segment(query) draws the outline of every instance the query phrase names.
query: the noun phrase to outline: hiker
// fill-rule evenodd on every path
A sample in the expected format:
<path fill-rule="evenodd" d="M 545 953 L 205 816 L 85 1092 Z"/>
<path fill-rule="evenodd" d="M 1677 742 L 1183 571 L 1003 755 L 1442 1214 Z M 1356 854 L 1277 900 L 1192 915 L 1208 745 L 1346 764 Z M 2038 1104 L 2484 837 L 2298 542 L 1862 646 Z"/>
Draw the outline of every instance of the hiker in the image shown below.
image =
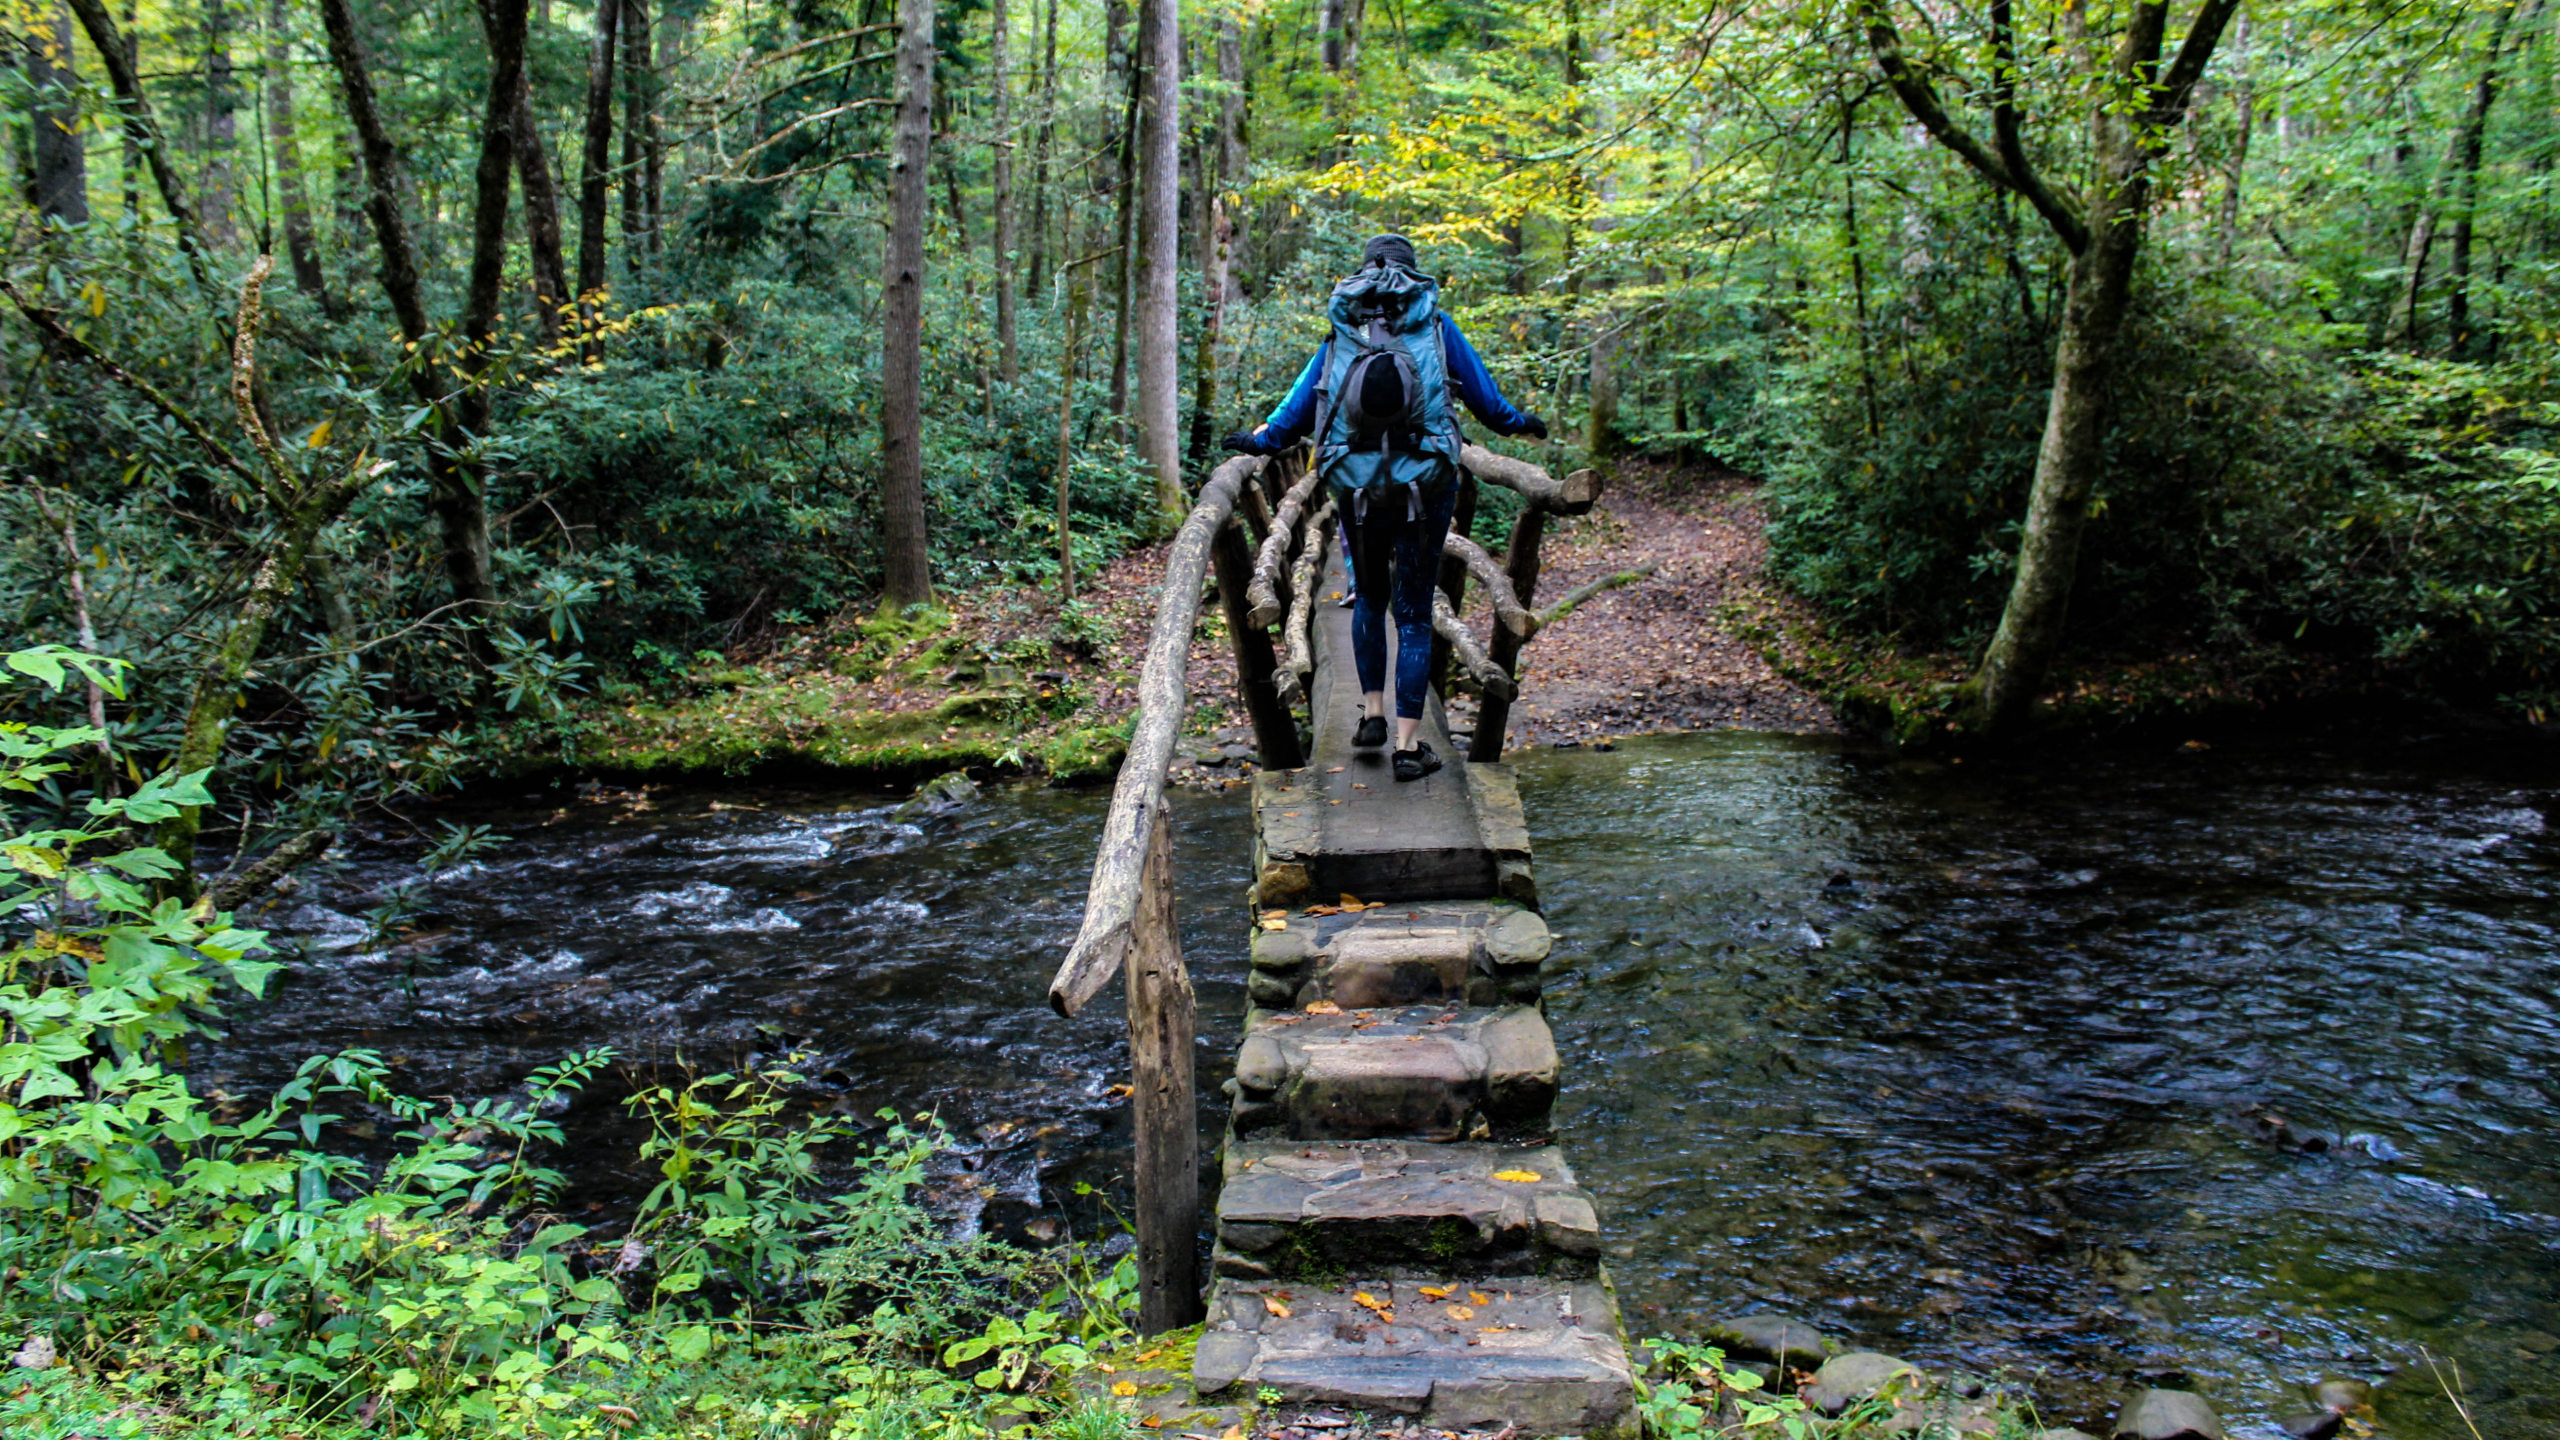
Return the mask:
<path fill-rule="evenodd" d="M 1393 772 L 1398 781 L 1416 780 L 1440 768 L 1443 760 L 1418 738 L 1433 643 L 1433 595 L 1455 502 L 1460 439 L 1452 395 L 1497 434 L 1547 436 L 1546 424 L 1507 402 L 1454 321 L 1438 308 L 1438 283 L 1420 271 L 1411 242 L 1399 234 L 1383 234 L 1368 242 L 1360 269 L 1335 285 L 1326 308 L 1333 332 L 1304 368 L 1288 398 L 1258 427 L 1226 436 L 1223 448 L 1245 454 L 1276 454 L 1315 434 L 1319 470 L 1336 503 L 1352 590 L 1353 650 L 1364 703 L 1354 745 L 1373 749 L 1385 743 L 1385 617 L 1392 608 L 1397 630 Z"/>

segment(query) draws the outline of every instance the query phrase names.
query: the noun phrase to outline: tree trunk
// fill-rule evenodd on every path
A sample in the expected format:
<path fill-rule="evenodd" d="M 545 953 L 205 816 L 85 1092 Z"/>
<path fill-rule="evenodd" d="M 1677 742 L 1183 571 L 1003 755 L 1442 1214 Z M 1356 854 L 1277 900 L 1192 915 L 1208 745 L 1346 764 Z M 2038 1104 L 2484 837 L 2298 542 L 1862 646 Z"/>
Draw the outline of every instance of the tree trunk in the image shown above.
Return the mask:
<path fill-rule="evenodd" d="M 2104 469 L 2104 407 L 2139 250 L 2142 194 L 2134 195 L 2121 221 L 2094 221 L 2088 246 L 2072 263 L 2062 318 L 2055 372 L 2013 583 L 1997 632 L 1967 690 L 1983 729 L 1994 734 L 2017 729 L 2025 722 L 2053 660 L 2060 651 L 2090 499 Z"/>
<path fill-rule="evenodd" d="M 84 224 L 89 218 L 84 140 L 79 132 L 70 17 L 66 10 L 40 11 L 26 49 L 28 86 L 38 99 L 31 112 L 35 207 L 41 216 L 67 225 Z M 59 98 L 47 104 L 48 94 Z"/>
<path fill-rule="evenodd" d="M 1167 530 L 1180 524 L 1190 508 L 1182 474 L 1178 412 L 1179 317 L 1178 313 L 1180 89 L 1180 35 L 1176 0 L 1139 0 L 1140 155 L 1136 322 L 1132 339 L 1138 364 L 1138 420 L 1141 454 L 1155 481 L 1159 513 Z"/>
<path fill-rule="evenodd" d="M 993 223 L 992 258 L 1000 379 L 1010 386 L 1019 379 L 1014 277 L 1015 226 L 1012 163 L 1013 142 L 1007 47 L 1009 18 L 1007 0 L 992 0 L 989 61 L 994 139 L 991 158 Z"/>
<path fill-rule="evenodd" d="M 1250 183 L 1249 140 L 1240 26 L 1233 13 L 1222 13 L 1217 21 L 1216 62 L 1220 85 L 1218 120 L 1218 185 L 1220 193 L 1232 199 L 1225 212 L 1229 258 L 1225 271 L 1229 292 L 1220 299 L 1233 298 L 1234 280 L 1233 261 L 1247 255 L 1243 233 L 1244 191 Z"/>
<path fill-rule="evenodd" d="M 2227 270 L 2234 258 L 2249 147 L 2255 127 L 2255 88 L 2248 72 L 2250 25 L 2247 16 L 2240 16 L 2234 35 L 2234 63 L 2240 72 L 2236 81 L 2237 108 L 2236 127 L 2217 218 L 2215 249 L 2217 268 Z"/>
<path fill-rule="evenodd" d="M 617 25 L 622 73 L 624 111 L 621 148 L 622 239 L 626 268 L 636 276 L 642 256 L 655 250 L 650 238 L 652 223 L 648 212 L 645 144 L 654 45 L 646 0 L 619 0 Z"/>
<path fill-rule="evenodd" d="M 235 221 L 236 86 L 229 48 L 229 0 L 206 0 L 205 118 L 206 147 L 200 174 L 201 213 L 208 238 L 217 246 L 229 246 L 236 240 Z"/>
<path fill-rule="evenodd" d="M 597 358 L 602 349 L 592 334 L 598 317 L 598 296 L 605 286 L 608 265 L 606 223 L 609 200 L 616 36 L 620 7 L 619 0 L 596 0 L 588 67 L 580 183 L 581 227 L 579 241 L 577 288 L 582 320 L 589 335 L 585 345 L 587 359 Z"/>
<path fill-rule="evenodd" d="M 2010 0 L 1992 0 L 1995 150 L 1975 138 L 1943 107 L 1928 76 L 1912 69 L 1883 0 L 1858 0 L 1857 8 L 1882 76 L 1912 117 L 1939 143 L 2000 188 L 2028 199 L 2072 255 L 2048 408 L 2014 578 L 1997 631 L 1978 668 L 1955 697 L 1966 726 L 1988 735 L 2012 731 L 2024 725 L 2064 640 L 2064 627 L 2091 495 L 2104 474 L 2103 419 L 2116 346 L 2127 311 L 2149 198 L 2148 169 L 2186 119 L 2194 90 L 2239 0 L 2204 0 L 2166 71 L 2160 65 L 2169 8 L 2166 0 L 2142 0 L 2130 10 L 2103 77 L 2134 102 L 2093 108 L 2087 122 L 2098 176 L 2085 212 L 2058 196 L 2029 162 L 2019 129 Z"/>
<path fill-rule="evenodd" d="M 1042 295 L 1049 270 L 1050 225 L 1048 208 L 1056 125 L 1057 0 L 1046 0 L 1044 20 L 1044 51 L 1041 86 L 1040 123 L 1034 169 L 1031 244 L 1027 281 L 1027 292 L 1035 297 Z"/>
<path fill-rule="evenodd" d="M 1604 314 L 1593 333 L 1589 349 L 1587 416 L 1585 448 L 1594 459 L 1612 457 L 1626 448 L 1619 423 L 1620 399 L 1618 354 L 1620 339 L 1614 327 L 1614 317 Z"/>
<path fill-rule="evenodd" d="M 285 0 L 268 0 L 268 97 L 269 119 L 287 247 L 297 289 L 326 309 L 331 308 L 302 176 L 302 166 L 294 106 L 290 17 Z"/>
<path fill-rule="evenodd" d="M 2423 347 L 2423 327 L 2417 314 L 2424 273 L 2442 213 L 2453 206 L 2453 193 L 2467 182 L 2475 184 L 2487 114 L 2494 98 L 2503 42 L 2516 7 L 2512 0 L 2494 19 L 2483 66 L 2464 112 L 2449 141 L 2445 159 L 2411 225 L 2403 257 L 2402 283 L 2382 336 L 2385 346 L 2415 350 Z"/>
<path fill-rule="evenodd" d="M 891 153 L 891 224 L 884 265 L 882 311 L 882 490 L 884 561 L 882 611 L 894 613 L 932 599 L 921 447 L 921 308 L 928 201 L 935 15 L 934 0 L 898 0 L 899 41 L 895 62 L 896 105 Z"/>
<path fill-rule="evenodd" d="M 1069 280 L 1065 341 L 1060 358 L 1060 394 L 1055 475 L 1055 544 L 1059 573 L 1060 598 L 1063 602 L 1075 599 L 1076 576 L 1071 513 L 1074 404 L 1083 328 L 1088 306 L 1088 288 L 1085 278 L 1079 273 Z"/>
<path fill-rule="evenodd" d="M 1343 66 L 1345 17 L 1348 0 L 1320 0 L 1317 21 L 1320 62 L 1327 72 L 1339 74 Z"/>
<path fill-rule="evenodd" d="M 145 167 L 142 157 L 144 135 L 139 124 L 129 116 L 120 127 L 121 142 L 120 177 L 124 218 L 128 221 L 129 249 L 140 246 L 142 213 L 141 178 Z M 138 74 L 139 54 L 138 29 L 138 0 L 124 0 L 124 35 L 120 41 L 124 68 L 129 72 Z"/>
<path fill-rule="evenodd" d="M 517 170 L 524 211 L 524 227 L 531 260 L 537 327 L 545 348 L 557 346 L 562 335 L 561 310 L 570 298 L 563 241 L 559 194 L 544 143 L 532 112 L 528 68 L 526 82 L 518 88 L 513 118 Z"/>
<path fill-rule="evenodd" d="M 381 255 L 380 277 L 405 341 L 425 345 L 429 340 L 414 239 L 398 201 L 398 153 L 384 123 L 347 0 L 320 0 L 322 15 L 350 121 L 358 136 L 367 172 L 366 208 Z M 487 396 L 476 383 L 465 386 L 462 407 L 448 406 L 444 380 L 423 365 L 412 370 L 412 392 L 437 415 L 430 467 L 430 496 L 442 533 L 445 566 L 455 599 L 468 619 L 494 618 L 497 601 L 478 466 L 460 447 L 475 414 L 485 429 Z M 494 317 L 499 248 L 484 243 L 492 227 L 502 242 L 507 150 L 497 151 L 496 205 L 480 204 L 474 215 L 475 243 L 464 334 L 484 342 L 490 325 L 483 315 L 482 285 L 489 286 L 485 312 Z M 508 87 L 489 95 L 477 181 L 481 201 L 490 195 L 491 146 L 513 146 L 509 116 L 521 77 L 524 0 L 485 0 L 513 12 L 514 59 L 493 51 L 493 79 L 502 71 Z M 474 630 L 474 651 L 484 664 L 493 653 L 483 633 Z M 505 32 L 505 17 L 483 11 L 493 39 Z M 467 367 L 486 363 L 476 344 L 464 355 Z"/>
<path fill-rule="evenodd" d="M 2504 32 L 2515 8 L 2510 4 L 2493 33 L 2489 58 L 2475 85 L 2458 152 L 2451 204 L 2452 223 L 2447 279 L 2448 354 L 2455 359 L 2469 358 L 2474 340 L 2470 307 L 2471 262 L 2486 116 L 2495 97 Z"/>
<path fill-rule="evenodd" d="M 1214 193 L 1215 185 L 1203 185 L 1207 192 L 1208 238 L 1201 248 L 1203 318 L 1195 362 L 1194 404 L 1189 448 L 1193 465 L 1204 467 L 1209 463 L 1219 392 L 1218 348 L 1223 328 L 1223 313 L 1227 297 L 1231 232 L 1224 200 Z"/>
<path fill-rule="evenodd" d="M 1115 418 L 1114 437 L 1120 444 L 1127 441 L 1129 357 L 1133 301 L 1135 297 L 1137 249 L 1135 234 L 1141 91 L 1144 79 L 1143 61 L 1130 65 L 1123 120 L 1117 145 L 1118 173 L 1116 189 L 1114 332 L 1110 409 Z"/>

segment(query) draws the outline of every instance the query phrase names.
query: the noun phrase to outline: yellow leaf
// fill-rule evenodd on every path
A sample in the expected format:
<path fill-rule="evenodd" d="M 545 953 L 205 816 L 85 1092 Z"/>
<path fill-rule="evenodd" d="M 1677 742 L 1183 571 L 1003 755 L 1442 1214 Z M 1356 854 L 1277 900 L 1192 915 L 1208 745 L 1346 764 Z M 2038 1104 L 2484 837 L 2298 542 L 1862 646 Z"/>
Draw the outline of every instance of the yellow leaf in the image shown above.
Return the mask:
<path fill-rule="evenodd" d="M 1289 1307 L 1271 1295 L 1263 1295 L 1262 1302 L 1270 1315 L 1279 1318 L 1290 1318 L 1292 1312 Z"/>
<path fill-rule="evenodd" d="M 1466 1305 L 1451 1305 L 1446 1308 L 1450 1320 L 1463 1322 L 1474 1319 L 1475 1311 Z"/>
<path fill-rule="evenodd" d="M 1132 1397 L 1137 1394 L 1139 1388 L 1134 1382 L 1123 1380 L 1114 1383 L 1111 1388 L 1114 1395 L 1123 1398 Z"/>
<path fill-rule="evenodd" d="M 1493 1179 L 1513 1183 L 1536 1183 L 1543 1178 L 1541 1174 L 1533 1171 L 1513 1169 L 1494 1172 Z"/>
<path fill-rule="evenodd" d="M 1367 1292 L 1356 1292 L 1353 1298 L 1355 1303 L 1374 1311 L 1380 1311 L 1386 1308 L 1383 1302 Z"/>
<path fill-rule="evenodd" d="M 1365 904 L 1356 897 L 1347 893 L 1342 893 L 1339 898 L 1339 904 L 1342 909 L 1350 911 L 1366 908 Z"/>
<path fill-rule="evenodd" d="M 1138 1422 L 1141 1427 L 1152 1429 L 1161 1427 L 1164 1422 L 1162 1417 L 1157 1415 L 1149 1415 Z"/>
<path fill-rule="evenodd" d="M 1436 1301 L 1445 1299 L 1451 1292 L 1450 1287 L 1423 1286 L 1419 1288 L 1419 1293 L 1427 1299 Z"/>
<path fill-rule="evenodd" d="M 1337 1003 L 1327 1000 L 1318 1000 L 1304 1007 L 1306 1014 L 1331 1015 L 1344 1013 Z"/>
<path fill-rule="evenodd" d="M 318 449 L 326 444 L 331 434 L 333 421 L 325 418 L 311 431 L 306 440 L 306 448 Z"/>
<path fill-rule="evenodd" d="M 1470 1290 L 1469 1295 L 1469 1300 L 1473 1305 L 1480 1306 L 1491 1304 L 1491 1297 L 1482 1292 Z"/>

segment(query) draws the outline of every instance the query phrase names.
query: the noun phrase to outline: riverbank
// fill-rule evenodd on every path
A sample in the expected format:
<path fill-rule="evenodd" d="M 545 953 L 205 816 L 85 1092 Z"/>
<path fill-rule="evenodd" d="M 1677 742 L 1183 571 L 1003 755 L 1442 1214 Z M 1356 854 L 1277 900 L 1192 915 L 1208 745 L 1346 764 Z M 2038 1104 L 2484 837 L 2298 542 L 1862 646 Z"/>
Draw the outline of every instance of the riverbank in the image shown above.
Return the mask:
<path fill-rule="evenodd" d="M 807 773 L 899 783 L 954 770 L 1039 775 L 1064 786 L 1106 781 L 1118 767 L 1161 577 L 1163 544 L 1125 553 L 1063 602 L 1052 592 L 992 588 L 950 596 L 949 608 L 904 621 L 845 619 L 795 635 L 763 654 L 733 662 L 715 657 L 675 684 L 611 689 L 493 767 L 510 776 L 558 769 L 646 781 Z M 1635 733 L 1722 728 L 1829 734 L 1841 728 L 1827 704 L 1772 663 L 1767 647 L 1730 618 L 1763 604 L 1761 514 L 1753 486 L 1741 476 L 1632 465 L 1592 514 L 1556 522 L 1545 545 L 1541 594 L 1550 598 L 1601 576 L 1655 565 L 1649 579 L 1590 599 L 1534 642 L 1509 735 L 1514 746 L 1596 743 Z M 1206 607 L 1190 663 L 1194 708 L 1178 767 L 1184 780 L 1216 789 L 1251 768 L 1252 734 L 1235 696 L 1234 662 L 1221 613 Z M 1473 700 L 1452 699 L 1453 729 L 1473 723 Z M 1468 617 L 1482 624 L 1480 591 Z"/>

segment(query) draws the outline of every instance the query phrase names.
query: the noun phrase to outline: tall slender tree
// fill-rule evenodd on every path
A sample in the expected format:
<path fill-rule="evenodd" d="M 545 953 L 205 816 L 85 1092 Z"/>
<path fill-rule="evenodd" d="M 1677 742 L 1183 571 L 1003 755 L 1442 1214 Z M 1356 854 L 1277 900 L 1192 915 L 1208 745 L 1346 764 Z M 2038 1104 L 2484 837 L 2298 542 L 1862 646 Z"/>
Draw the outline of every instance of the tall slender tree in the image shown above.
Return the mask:
<path fill-rule="evenodd" d="M 1188 509 L 1178 429 L 1178 319 L 1180 90 L 1181 41 L 1177 0 L 1138 0 L 1138 149 L 1137 300 L 1132 340 L 1138 367 L 1137 416 L 1140 452 L 1155 481 L 1158 507 L 1167 526 L 1179 524 Z"/>
<path fill-rule="evenodd" d="M 518 87 L 513 125 L 520 192 L 523 198 L 525 236 L 531 262 L 536 325 L 546 347 L 558 345 L 562 331 L 562 310 L 571 298 L 567 277 L 558 187 L 531 103 L 529 62 L 525 82 Z"/>
<path fill-rule="evenodd" d="M 993 224 L 992 257 L 1000 379 L 1010 385 L 1018 379 L 1019 370 L 1016 327 L 1015 254 L 1017 239 L 1015 232 L 1012 153 L 1014 148 L 1008 64 L 1008 0 L 992 0 L 990 19 L 989 74 L 994 135 L 991 151 Z"/>
<path fill-rule="evenodd" d="M 80 130 L 69 13 L 55 5 L 37 10 L 37 21 L 26 48 L 28 90 L 38 98 L 30 113 L 35 205 L 40 215 L 65 224 L 85 224 L 89 218 L 85 146 Z"/>
<path fill-rule="evenodd" d="M 616 36 L 621 0 L 596 0 L 589 50 L 580 181 L 580 221 L 577 288 L 588 337 L 587 352 L 591 359 L 598 351 L 593 335 L 596 319 L 594 296 L 607 285 L 607 212 L 609 203 Z"/>
<path fill-rule="evenodd" d="M 292 35 L 287 0 L 269 0 L 267 15 L 267 118 L 275 159 L 275 173 L 288 252 L 297 290 L 328 307 L 329 299 L 303 177 L 292 74 Z"/>
<path fill-rule="evenodd" d="M 2458 210 L 2465 233 L 2463 266 L 2468 267 L 2468 204 L 2460 198 L 2467 193 L 2475 194 L 2487 116 L 2496 95 L 2499 68 L 2506 36 L 2517 9 L 2516 0 L 2510 0 L 2495 13 L 2478 79 L 2469 89 L 2466 105 L 2448 140 L 2446 155 L 2424 200 L 2419 205 L 2407 231 L 2398 291 L 2381 336 L 2385 346 L 2417 348 L 2424 342 L 2419 306 L 2425 275 L 2436 236 L 2448 214 Z M 2466 292 L 2461 308 L 2466 326 L 2468 301 Z"/>
<path fill-rule="evenodd" d="M 204 154 L 199 180 L 202 218 L 207 234 L 216 245 L 229 247 L 236 239 L 234 210 L 236 201 L 237 90 L 230 44 L 230 0 L 204 0 L 204 118 Z"/>
<path fill-rule="evenodd" d="M 891 223 L 882 281 L 881 446 L 884 565 L 882 610 L 893 613 L 933 599 L 922 451 L 922 311 L 933 95 L 935 0 L 897 0 L 899 35 L 895 61 L 895 104 L 890 158 Z"/>

